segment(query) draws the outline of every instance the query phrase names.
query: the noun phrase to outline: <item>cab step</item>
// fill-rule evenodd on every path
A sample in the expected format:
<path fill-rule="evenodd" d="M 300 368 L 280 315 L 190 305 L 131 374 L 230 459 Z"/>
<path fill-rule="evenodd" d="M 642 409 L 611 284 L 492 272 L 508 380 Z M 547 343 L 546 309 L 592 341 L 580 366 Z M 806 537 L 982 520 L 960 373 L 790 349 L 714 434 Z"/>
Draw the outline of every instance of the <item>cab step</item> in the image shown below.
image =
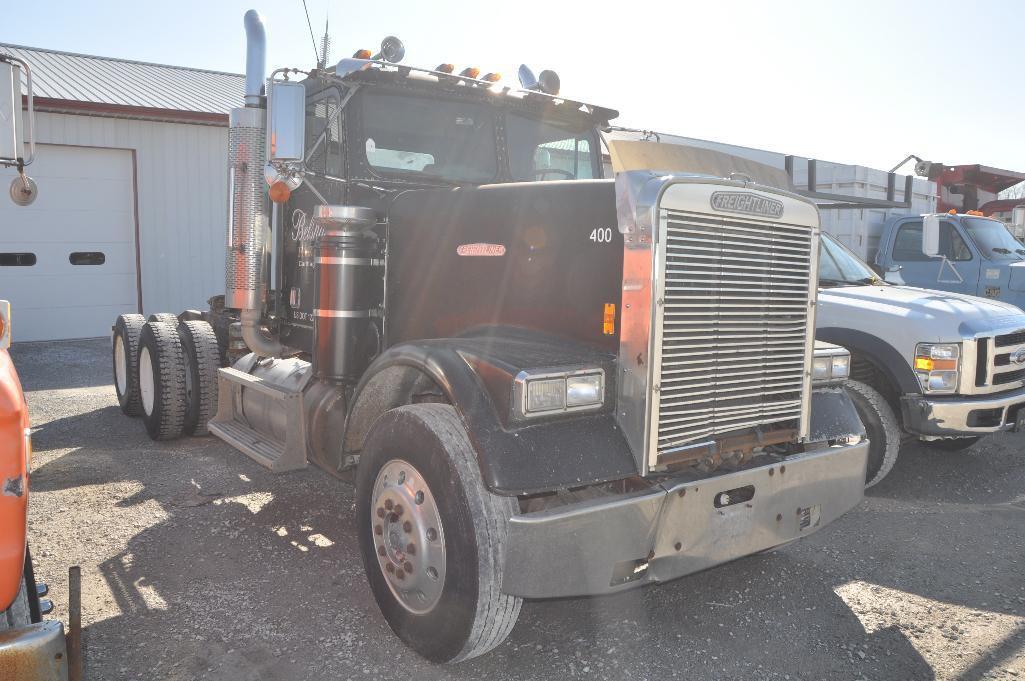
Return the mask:
<path fill-rule="evenodd" d="M 290 391 L 234 368 L 221 368 L 218 372 L 218 410 L 208 427 L 213 435 L 246 454 L 252 459 L 276 473 L 302 469 L 307 465 L 306 451 L 305 422 L 302 406 L 302 393 Z M 281 440 L 257 428 L 246 416 L 243 410 L 243 396 L 246 391 L 254 391 L 274 405 L 274 409 L 285 415 L 286 422 L 285 437 Z"/>

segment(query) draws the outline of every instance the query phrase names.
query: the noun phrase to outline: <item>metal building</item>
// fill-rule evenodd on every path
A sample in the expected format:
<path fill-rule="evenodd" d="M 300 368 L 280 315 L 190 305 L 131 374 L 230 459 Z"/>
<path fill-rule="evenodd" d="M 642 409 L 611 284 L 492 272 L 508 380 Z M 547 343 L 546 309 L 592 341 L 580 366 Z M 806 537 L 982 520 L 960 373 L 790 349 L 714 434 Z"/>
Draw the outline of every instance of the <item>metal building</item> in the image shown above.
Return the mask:
<path fill-rule="evenodd" d="M 223 291 L 224 231 L 227 209 L 227 111 L 241 102 L 245 79 L 239 75 L 0 44 L 0 50 L 25 59 L 33 68 L 36 116 L 37 159 L 27 170 L 40 186 L 37 201 L 24 208 L 0 199 L 0 297 L 12 302 L 12 327 L 17 341 L 91 337 L 109 335 L 111 321 L 122 312 L 154 313 L 204 307 L 210 293 Z M 0 169 L 0 187 L 6 187 L 15 171 Z"/>

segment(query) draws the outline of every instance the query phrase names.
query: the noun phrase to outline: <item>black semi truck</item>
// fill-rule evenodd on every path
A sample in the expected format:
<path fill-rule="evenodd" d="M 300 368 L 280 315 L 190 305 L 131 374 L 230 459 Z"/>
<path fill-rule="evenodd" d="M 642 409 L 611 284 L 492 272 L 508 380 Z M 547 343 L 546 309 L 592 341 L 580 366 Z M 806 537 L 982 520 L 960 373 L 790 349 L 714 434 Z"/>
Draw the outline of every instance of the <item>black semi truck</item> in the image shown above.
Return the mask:
<path fill-rule="evenodd" d="M 312 463 L 356 485 L 356 520 L 367 579 L 387 621 L 402 640 L 431 661 L 452 662 L 483 654 L 511 632 L 523 599 L 603 594 L 676 578 L 802 537 L 838 518 L 862 499 L 867 449 L 864 430 L 841 387 L 850 355 L 837 346 L 816 347 L 813 341 L 819 225 L 816 207 L 798 196 L 748 180 L 624 169 L 615 180 L 602 178 L 601 133 L 616 112 L 560 97 L 552 71 L 535 80 L 526 69 L 516 90 L 474 69 L 420 69 L 402 64 L 402 43 L 389 37 L 376 56 L 365 51 L 330 68 L 265 70 L 263 24 L 252 10 L 245 17 L 248 42 L 246 104 L 230 113 L 230 206 L 225 291 L 204 311 L 119 317 L 113 329 L 115 387 L 124 413 L 140 416 L 156 440 L 210 432 L 277 472 Z"/>

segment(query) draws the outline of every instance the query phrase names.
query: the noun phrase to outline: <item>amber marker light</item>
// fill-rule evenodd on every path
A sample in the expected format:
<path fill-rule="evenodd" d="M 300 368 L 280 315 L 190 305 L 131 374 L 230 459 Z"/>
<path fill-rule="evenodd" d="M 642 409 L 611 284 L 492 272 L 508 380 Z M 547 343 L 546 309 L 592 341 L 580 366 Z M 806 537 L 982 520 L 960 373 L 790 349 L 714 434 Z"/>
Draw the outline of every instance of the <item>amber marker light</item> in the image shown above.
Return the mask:
<path fill-rule="evenodd" d="M 287 202 L 291 196 L 291 191 L 285 182 L 281 181 L 277 181 L 270 185 L 269 194 L 270 199 L 275 203 L 281 204 Z"/>
<path fill-rule="evenodd" d="M 454 69 L 454 64 L 448 63 L 443 63 L 438 65 L 434 70 L 441 73 L 449 74 L 453 73 Z"/>
<path fill-rule="evenodd" d="M 365 49 L 360 49 L 353 54 L 353 58 L 358 59 L 370 59 L 372 56 L 372 51 Z"/>
<path fill-rule="evenodd" d="M 460 72 L 460 76 L 469 78 L 473 79 L 477 79 L 480 74 L 480 69 L 476 67 L 467 67 Z"/>

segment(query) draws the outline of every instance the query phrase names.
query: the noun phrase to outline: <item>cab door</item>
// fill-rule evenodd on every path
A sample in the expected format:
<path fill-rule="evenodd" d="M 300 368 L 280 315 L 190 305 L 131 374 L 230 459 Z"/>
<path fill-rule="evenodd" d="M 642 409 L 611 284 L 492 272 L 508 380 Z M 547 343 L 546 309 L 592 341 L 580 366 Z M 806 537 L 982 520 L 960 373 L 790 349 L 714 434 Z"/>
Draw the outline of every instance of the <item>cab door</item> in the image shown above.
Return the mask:
<path fill-rule="evenodd" d="M 940 220 L 940 253 L 946 256 L 946 260 L 925 255 L 922 251 L 922 220 L 918 218 L 901 222 L 897 225 L 891 244 L 891 259 L 894 265 L 900 266 L 900 274 L 906 284 L 911 286 L 977 295 L 980 277 L 981 259 L 970 240 L 963 234 L 955 223 L 949 220 Z"/>

